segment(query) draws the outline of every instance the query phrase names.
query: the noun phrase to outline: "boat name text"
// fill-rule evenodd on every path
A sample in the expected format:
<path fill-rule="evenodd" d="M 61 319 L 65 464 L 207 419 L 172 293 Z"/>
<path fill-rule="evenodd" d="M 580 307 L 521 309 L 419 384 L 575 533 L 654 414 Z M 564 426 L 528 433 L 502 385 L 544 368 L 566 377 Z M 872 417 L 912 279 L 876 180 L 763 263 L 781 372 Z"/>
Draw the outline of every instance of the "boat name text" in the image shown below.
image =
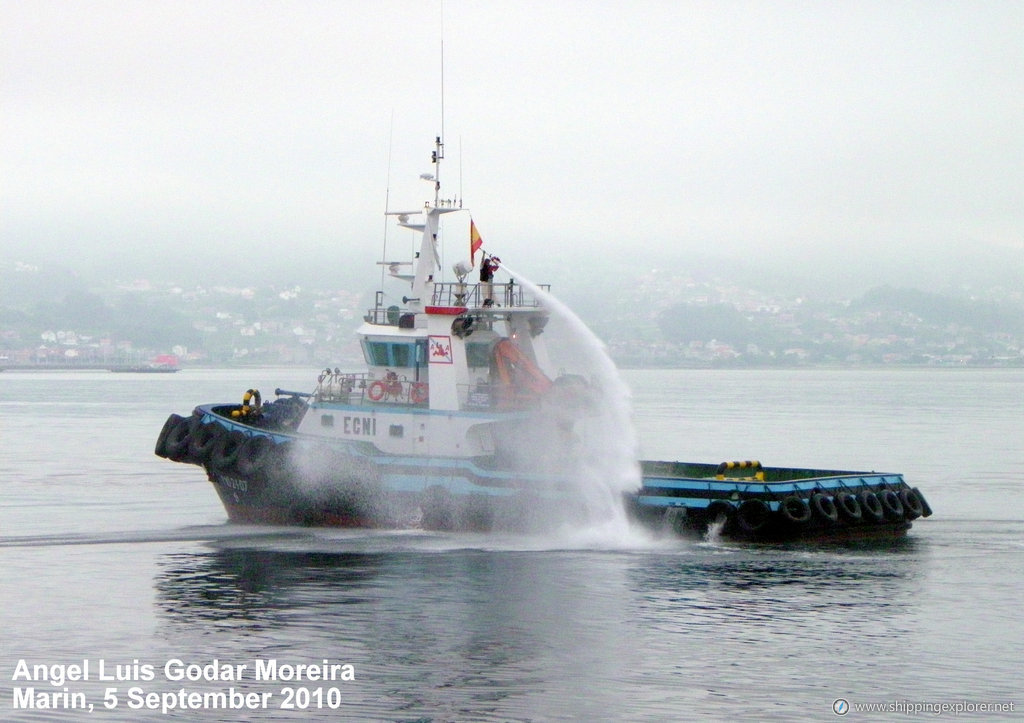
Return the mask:
<path fill-rule="evenodd" d="M 376 436 L 377 432 L 376 417 L 371 417 L 345 416 L 343 419 L 343 433 L 348 434 L 366 436 Z"/>

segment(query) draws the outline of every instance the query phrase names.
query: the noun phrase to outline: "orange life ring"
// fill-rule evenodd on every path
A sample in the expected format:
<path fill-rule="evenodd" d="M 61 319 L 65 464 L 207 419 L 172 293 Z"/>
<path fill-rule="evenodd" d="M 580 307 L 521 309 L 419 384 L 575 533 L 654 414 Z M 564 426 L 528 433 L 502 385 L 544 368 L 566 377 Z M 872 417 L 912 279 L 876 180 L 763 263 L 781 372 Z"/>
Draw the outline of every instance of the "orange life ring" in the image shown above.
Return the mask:
<path fill-rule="evenodd" d="M 410 394 L 410 397 L 413 403 L 420 404 L 426 402 L 429 396 L 428 388 L 428 384 L 420 382 L 412 383 Z"/>
<path fill-rule="evenodd" d="M 371 383 L 368 389 L 367 394 L 372 401 L 379 401 L 383 399 L 386 393 L 386 388 L 383 382 L 378 380 Z"/>

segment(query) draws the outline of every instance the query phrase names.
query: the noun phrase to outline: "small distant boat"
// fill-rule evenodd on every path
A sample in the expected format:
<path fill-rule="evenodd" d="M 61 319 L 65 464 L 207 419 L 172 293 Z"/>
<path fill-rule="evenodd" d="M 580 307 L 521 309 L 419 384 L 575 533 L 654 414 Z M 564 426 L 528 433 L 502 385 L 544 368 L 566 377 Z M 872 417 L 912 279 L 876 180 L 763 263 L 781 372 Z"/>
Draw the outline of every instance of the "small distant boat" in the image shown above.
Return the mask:
<path fill-rule="evenodd" d="M 177 356 L 172 354 L 160 354 L 148 361 L 139 363 L 121 364 L 109 367 L 109 371 L 123 373 L 173 373 L 179 371 L 179 360 Z"/>
<path fill-rule="evenodd" d="M 462 203 L 441 198 L 439 177 L 444 145 L 438 137 L 432 157 L 434 198 L 416 212 L 394 213 L 401 227 L 420 232 L 419 249 L 411 262 L 383 262 L 393 277 L 409 285 L 401 305 L 387 302 L 382 288 L 357 331 L 367 366 L 363 372 L 323 369 L 312 392 L 276 390 L 276 400 L 264 404 L 259 390 L 247 389 L 239 402 L 199 404 L 189 416 L 169 415 L 156 441 L 156 455 L 203 467 L 232 521 L 283 524 L 462 530 L 523 529 L 537 510 L 557 508 L 571 518 L 583 505 L 579 487 L 569 483 L 577 444 L 603 393 L 584 377 L 558 370 L 550 359 L 545 331 L 549 318 L 542 288 L 494 281 L 493 268 L 485 265 L 478 284 L 466 280 L 474 264 L 455 264 L 456 282 L 434 281 L 440 267 L 439 234 L 441 216 L 463 212 Z M 632 519 L 655 529 L 703 536 L 710 530 L 742 540 L 831 539 L 904 535 L 915 519 L 932 513 L 922 495 L 898 474 L 762 467 L 757 461 L 712 464 L 642 461 L 642 485 L 621 500 Z M 471 260 L 483 243 L 469 219 Z M 174 371 L 148 366 L 139 371 Z"/>

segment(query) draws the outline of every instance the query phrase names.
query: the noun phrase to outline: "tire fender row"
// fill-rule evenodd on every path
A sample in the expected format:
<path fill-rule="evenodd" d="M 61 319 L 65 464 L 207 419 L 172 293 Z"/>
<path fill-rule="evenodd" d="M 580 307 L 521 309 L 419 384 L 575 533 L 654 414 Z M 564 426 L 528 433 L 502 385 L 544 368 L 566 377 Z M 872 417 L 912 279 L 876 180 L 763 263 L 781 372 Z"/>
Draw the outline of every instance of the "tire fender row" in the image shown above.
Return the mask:
<path fill-rule="evenodd" d="M 281 469 L 288 457 L 289 442 L 277 443 L 269 434 L 248 434 L 238 429 L 231 429 L 215 421 L 204 422 L 201 414 L 197 412 L 188 418 L 172 413 L 166 420 L 157 439 L 154 451 L 156 455 L 175 461 L 203 466 L 222 473 L 235 473 L 250 479 Z"/>
<path fill-rule="evenodd" d="M 749 497 L 736 503 L 726 500 L 715 500 L 706 509 L 705 518 L 708 525 L 723 519 L 725 524 L 734 526 L 747 535 L 755 535 L 775 524 L 797 528 L 815 524 L 827 527 L 897 523 L 930 516 L 933 512 L 920 490 L 906 486 L 881 485 L 877 487 L 863 486 L 845 488 L 839 491 L 820 488 L 809 490 L 802 494 L 795 492 L 784 495 L 772 495 L 772 502 L 778 503 L 776 509 L 767 501 L 759 497 Z"/>

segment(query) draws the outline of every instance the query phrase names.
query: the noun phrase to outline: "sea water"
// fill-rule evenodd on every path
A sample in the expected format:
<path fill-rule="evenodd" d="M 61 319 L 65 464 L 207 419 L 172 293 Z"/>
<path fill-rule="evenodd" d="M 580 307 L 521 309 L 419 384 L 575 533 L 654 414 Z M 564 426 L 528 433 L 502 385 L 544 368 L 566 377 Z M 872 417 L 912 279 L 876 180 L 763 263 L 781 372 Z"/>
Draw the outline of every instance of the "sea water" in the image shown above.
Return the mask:
<path fill-rule="evenodd" d="M 770 465 L 804 465 L 901 472 L 925 493 L 936 515 L 916 522 L 905 540 L 874 545 L 742 545 L 715 539 L 566 545 L 539 538 L 397 531 L 325 530 L 230 525 L 202 470 L 153 456 L 154 439 L 169 412 L 187 413 L 198 401 L 238 402 L 246 388 L 311 388 L 315 369 L 184 370 L 174 375 L 3 372 L 0 376 L 0 623 L 0 719 L 9 720 L 662 720 L 678 719 L 831 720 L 848 705 L 851 719 L 952 718 L 959 705 L 968 720 L 1012 720 L 1021 717 L 1020 661 L 1024 632 L 1019 613 L 1024 576 L 1023 370 L 735 370 L 625 371 L 642 456 L 712 462 L 755 457 Z M 84 696 L 93 711 L 14 708 L 16 689 Z M 27 666 L 89 666 L 89 680 L 14 680 L 22 659 Z M 281 678 L 281 671 L 351 665 L 352 676 Z M 201 673 L 245 666 L 235 681 Z M 199 673 L 196 680 L 176 679 L 176 662 Z M 276 677 L 256 680 L 257 665 L 267 671 L 274 660 Z M 98 680 L 100 661 L 106 670 L 128 680 Z"/>

